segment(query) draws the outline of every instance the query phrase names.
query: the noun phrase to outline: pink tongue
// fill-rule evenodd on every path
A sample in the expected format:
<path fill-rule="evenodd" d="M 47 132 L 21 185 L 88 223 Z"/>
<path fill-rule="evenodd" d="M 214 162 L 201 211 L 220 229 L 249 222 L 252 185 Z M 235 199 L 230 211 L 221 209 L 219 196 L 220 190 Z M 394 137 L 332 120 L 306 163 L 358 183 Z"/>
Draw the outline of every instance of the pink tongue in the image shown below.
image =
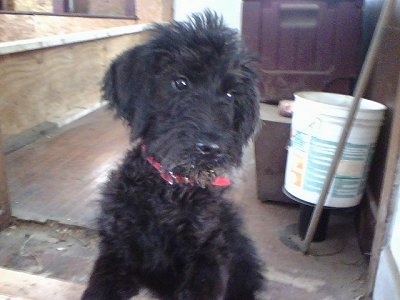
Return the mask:
<path fill-rule="evenodd" d="M 230 179 L 226 177 L 219 176 L 217 177 L 216 177 L 212 183 L 212 185 L 217 186 L 229 186 L 231 183 Z"/>

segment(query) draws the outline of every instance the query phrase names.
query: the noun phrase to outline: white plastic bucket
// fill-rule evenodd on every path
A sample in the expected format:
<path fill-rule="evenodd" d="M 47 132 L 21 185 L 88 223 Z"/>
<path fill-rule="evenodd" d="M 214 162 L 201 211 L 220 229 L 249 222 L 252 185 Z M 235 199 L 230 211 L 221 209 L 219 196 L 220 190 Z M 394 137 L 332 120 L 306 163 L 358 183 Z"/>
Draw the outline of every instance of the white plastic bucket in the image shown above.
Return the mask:
<path fill-rule="evenodd" d="M 315 205 L 318 199 L 350 109 L 353 97 L 339 94 L 319 92 L 304 91 L 295 94 L 295 99 L 293 112 L 291 135 L 285 174 L 285 190 L 298 199 Z M 365 99 L 361 99 L 359 109 L 356 115 L 340 162 L 325 204 L 328 207 L 352 207 L 358 205 L 364 191 L 370 164 L 381 125 L 383 120 L 386 107 L 379 103 Z"/>

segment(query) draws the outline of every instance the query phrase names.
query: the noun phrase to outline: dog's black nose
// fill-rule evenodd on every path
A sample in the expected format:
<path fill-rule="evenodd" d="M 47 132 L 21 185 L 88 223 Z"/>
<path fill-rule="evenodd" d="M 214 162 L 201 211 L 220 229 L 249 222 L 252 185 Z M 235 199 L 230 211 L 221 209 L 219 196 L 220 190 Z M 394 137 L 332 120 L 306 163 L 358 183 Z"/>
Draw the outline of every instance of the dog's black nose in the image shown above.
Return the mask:
<path fill-rule="evenodd" d="M 206 155 L 216 155 L 220 154 L 220 148 L 217 144 L 213 143 L 208 143 L 198 142 L 200 143 L 196 143 L 196 148 L 201 154 Z"/>

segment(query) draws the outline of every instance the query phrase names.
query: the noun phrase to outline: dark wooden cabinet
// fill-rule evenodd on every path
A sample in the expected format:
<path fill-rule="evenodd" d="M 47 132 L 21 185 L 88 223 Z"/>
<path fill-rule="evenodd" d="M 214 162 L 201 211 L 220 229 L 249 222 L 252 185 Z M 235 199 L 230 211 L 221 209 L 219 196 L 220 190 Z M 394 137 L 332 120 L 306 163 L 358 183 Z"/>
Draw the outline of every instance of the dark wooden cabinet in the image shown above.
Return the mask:
<path fill-rule="evenodd" d="M 361 22 L 362 0 L 327 0 L 323 1 L 291 0 L 248 0 L 243 2 L 242 34 L 247 47 L 259 56 L 260 64 L 262 102 L 276 103 L 284 99 L 293 99 L 293 93 L 303 90 L 311 90 L 335 92 L 345 94 L 351 94 L 361 65 Z M 289 138 L 290 130 L 290 119 L 271 119 L 271 111 L 276 109 L 271 106 L 262 109 L 270 111 L 263 120 L 264 127 L 259 134 L 255 142 L 258 195 L 261 200 L 267 200 L 285 202 L 292 201 L 282 193 L 287 152 L 285 148 Z"/>
<path fill-rule="evenodd" d="M 295 202 L 288 197 L 281 191 L 284 185 L 284 181 L 287 153 L 287 147 L 290 136 L 291 119 L 279 116 L 277 105 L 261 104 L 261 114 L 262 126 L 255 140 L 255 155 L 257 182 L 257 190 L 258 198 L 262 201 L 271 201 L 293 203 Z"/>
<path fill-rule="evenodd" d="M 260 57 L 262 82 L 261 88 L 263 100 L 267 102 L 277 102 L 283 99 L 293 99 L 293 92 L 304 90 L 317 90 L 350 94 L 360 69 L 361 37 L 361 22 L 362 0 L 340 0 L 310 1 L 288 0 L 253 0 L 243 2 L 243 13 L 242 32 L 246 45 Z"/>

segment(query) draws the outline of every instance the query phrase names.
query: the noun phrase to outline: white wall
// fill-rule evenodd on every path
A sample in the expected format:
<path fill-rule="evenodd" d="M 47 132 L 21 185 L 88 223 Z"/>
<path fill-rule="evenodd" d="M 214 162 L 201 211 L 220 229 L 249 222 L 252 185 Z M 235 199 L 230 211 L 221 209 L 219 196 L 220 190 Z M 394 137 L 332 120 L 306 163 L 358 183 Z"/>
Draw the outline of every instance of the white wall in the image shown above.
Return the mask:
<path fill-rule="evenodd" d="M 197 12 L 201 12 L 207 8 L 215 11 L 219 14 L 223 16 L 226 24 L 230 27 L 240 30 L 241 26 L 242 8 L 242 0 L 180 0 L 174 0 L 174 19 L 178 21 L 186 20 L 188 15 Z"/>

